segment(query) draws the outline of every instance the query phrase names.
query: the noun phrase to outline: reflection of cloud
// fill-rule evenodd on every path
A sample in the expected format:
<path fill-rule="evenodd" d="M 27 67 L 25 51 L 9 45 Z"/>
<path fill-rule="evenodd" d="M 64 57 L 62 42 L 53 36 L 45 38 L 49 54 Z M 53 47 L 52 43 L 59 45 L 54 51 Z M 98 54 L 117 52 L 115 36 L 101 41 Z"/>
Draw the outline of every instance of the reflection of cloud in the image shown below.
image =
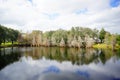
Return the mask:
<path fill-rule="evenodd" d="M 54 60 L 47 60 L 44 58 L 38 60 L 34 60 L 30 57 L 24 58 L 26 57 L 22 57 L 21 60 L 12 64 L 7 66 L 7 67 L 0 71 L 0 79 L 3 80 L 81 80 L 79 79 L 86 80 L 99 80 L 97 79 L 102 80 L 100 79 L 105 80 L 119 78 L 120 78 L 120 76 L 115 76 L 118 74 L 120 74 L 120 71 L 118 70 L 120 66 L 120 64 L 117 64 L 113 62 L 113 59 L 110 59 L 110 61 L 107 61 L 106 65 L 96 64 L 92 63 L 92 64 L 80 66 L 76 65 L 72 65 L 72 63 L 68 61 L 65 61 L 61 63 Z M 105 71 L 99 71 L 99 69 L 102 70 L 102 69 Z M 113 69 L 110 71 L 108 70 Z M 107 73 L 104 73 L 105 72 Z"/>
<path fill-rule="evenodd" d="M 88 66 L 95 71 L 98 71 L 109 76 L 109 75 L 113 76 L 114 74 L 114 77 L 119 78 L 120 78 L 120 74 L 119 76 L 120 72 L 120 63 L 119 65 L 120 61 L 120 60 L 115 62 L 114 63 L 114 59 L 116 59 L 115 57 L 111 58 L 111 59 L 107 61 L 105 65 L 103 65 L 99 64 L 101 63 L 97 64 L 97 67 L 96 64 L 93 63 Z"/>

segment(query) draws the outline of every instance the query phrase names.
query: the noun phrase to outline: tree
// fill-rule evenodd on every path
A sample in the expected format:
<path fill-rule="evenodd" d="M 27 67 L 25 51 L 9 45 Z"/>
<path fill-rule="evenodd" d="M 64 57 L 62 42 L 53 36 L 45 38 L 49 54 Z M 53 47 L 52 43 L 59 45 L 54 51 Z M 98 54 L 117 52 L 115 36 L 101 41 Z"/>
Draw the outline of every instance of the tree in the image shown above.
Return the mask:
<path fill-rule="evenodd" d="M 8 43 L 8 41 L 12 41 L 13 44 L 13 41 L 17 41 L 18 36 L 19 32 L 19 31 L 9 28 L 5 27 L 1 25 L 0 26 L 0 45 L 3 41 L 5 44 L 6 40 Z"/>
<path fill-rule="evenodd" d="M 44 38 L 51 39 L 54 32 L 55 31 L 46 31 L 44 34 Z"/>
<path fill-rule="evenodd" d="M 6 40 L 7 42 L 9 38 L 8 35 L 9 35 L 8 28 L 7 28 L 3 26 L 3 32 L 2 30 L 3 34 L 2 37 L 3 35 L 3 41 L 5 45 Z"/>
<path fill-rule="evenodd" d="M 60 29 L 58 30 L 57 30 L 52 34 L 52 38 L 53 36 L 55 38 L 58 45 L 59 45 L 60 42 L 63 37 L 64 40 L 66 45 L 67 41 L 67 31 L 63 30 L 64 29 Z"/>
<path fill-rule="evenodd" d="M 38 46 L 42 45 L 42 31 L 37 30 L 33 30 L 31 34 L 32 36 L 31 42 L 32 46 Z M 30 38 L 29 37 L 29 39 L 30 39 Z"/>
<path fill-rule="evenodd" d="M 18 36 L 18 43 L 20 43 L 20 44 L 24 42 L 24 37 L 23 39 L 22 33 L 19 33 Z"/>
<path fill-rule="evenodd" d="M 83 41 L 79 35 L 78 40 L 78 46 L 79 48 L 83 46 L 83 44 L 82 46 Z"/>
<path fill-rule="evenodd" d="M 56 46 L 56 41 L 55 37 L 52 37 L 51 40 L 51 44 L 52 46 Z"/>
<path fill-rule="evenodd" d="M 65 42 L 63 38 L 62 38 L 60 42 L 60 47 L 65 47 Z"/>
<path fill-rule="evenodd" d="M 92 47 L 94 43 L 94 39 L 92 37 L 91 39 L 89 35 L 86 35 L 85 38 L 86 48 L 88 48 Z"/>
<path fill-rule="evenodd" d="M 112 44 L 111 43 L 111 34 L 107 32 L 105 35 L 104 43 L 108 45 Z"/>
<path fill-rule="evenodd" d="M 102 28 L 99 34 L 99 39 L 100 37 L 101 43 L 102 43 L 105 37 L 106 31 L 105 32 L 104 28 Z"/>
<path fill-rule="evenodd" d="M 50 40 L 51 39 L 44 38 L 43 45 L 49 47 L 51 45 Z"/>
<path fill-rule="evenodd" d="M 74 38 L 71 42 L 71 46 L 76 47 L 78 47 L 78 42 L 75 36 L 74 37 Z"/>
<path fill-rule="evenodd" d="M 117 34 L 116 37 L 116 41 L 119 46 L 120 44 L 120 35 Z"/>
<path fill-rule="evenodd" d="M 71 42 L 73 38 L 72 35 L 68 34 L 67 37 L 67 46 L 70 47 L 71 47 Z"/>
<path fill-rule="evenodd" d="M 112 34 L 111 39 L 112 50 L 115 50 L 116 40 L 116 36 Z"/>
<path fill-rule="evenodd" d="M 112 34 L 111 36 L 111 34 L 107 32 L 105 36 L 105 40 L 104 43 L 108 45 L 106 46 L 111 45 L 113 51 L 115 49 L 116 41 L 117 43 L 116 39 L 116 35 Z"/>
<path fill-rule="evenodd" d="M 4 30 L 2 25 L 0 25 L 0 46 L 3 41 Z"/>
<path fill-rule="evenodd" d="M 11 29 L 9 29 L 9 38 L 13 45 L 14 40 L 15 41 L 17 41 L 19 33 L 19 31 Z"/>

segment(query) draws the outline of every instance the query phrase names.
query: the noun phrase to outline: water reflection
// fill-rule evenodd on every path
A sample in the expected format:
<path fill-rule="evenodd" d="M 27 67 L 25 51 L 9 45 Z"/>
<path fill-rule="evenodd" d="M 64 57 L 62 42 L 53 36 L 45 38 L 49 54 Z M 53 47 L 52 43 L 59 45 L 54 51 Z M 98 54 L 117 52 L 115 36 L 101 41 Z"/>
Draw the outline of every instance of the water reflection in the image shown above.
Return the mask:
<path fill-rule="evenodd" d="M 110 59 L 106 62 L 106 65 L 97 64 L 93 62 L 88 65 L 81 65 L 83 66 L 74 65 L 69 61 L 65 61 L 61 62 L 61 63 L 55 60 L 49 60 L 44 58 L 36 60 L 34 60 L 30 57 L 22 57 L 19 62 L 14 62 L 14 63 L 8 66 L 2 70 L 1 69 L 0 75 L 0 79 L 3 80 L 116 80 L 120 79 L 120 75 L 119 77 L 120 71 L 120 63 L 119 65 L 120 60 L 114 63 L 114 59 L 116 59 L 116 57 L 114 57 Z"/>
<path fill-rule="evenodd" d="M 113 52 L 109 50 L 90 49 L 85 49 L 69 48 L 47 47 L 29 47 L 21 48 L 16 47 L 12 48 L 4 48 L 0 49 L 0 70 L 1 68 L 0 75 L 0 80 L 82 80 L 106 80 L 119 80 L 120 78 L 119 73 L 120 75 L 120 50 Z"/>
<path fill-rule="evenodd" d="M 19 53 L 19 52 L 16 51 L 16 48 L 12 49 L 14 48 L 4 48 L 0 49 L 0 70 L 6 66 L 7 65 L 13 62 L 18 61 L 21 56 Z"/>
<path fill-rule="evenodd" d="M 84 49 L 70 48 L 66 48 L 50 47 L 51 48 L 45 47 L 32 47 L 30 48 L 26 48 L 24 51 L 23 49 L 24 56 L 28 57 L 26 56 L 32 56 L 33 59 L 39 59 L 43 57 L 43 56 L 48 59 L 56 60 L 60 62 L 65 61 L 71 61 L 73 65 L 74 64 L 80 65 L 87 64 L 88 64 L 92 62 L 98 63 L 101 62 L 104 64 L 106 64 L 104 63 L 112 57 L 115 56 L 119 57 L 118 58 L 118 60 L 120 56 L 119 51 L 115 52 L 113 52 L 109 50 L 92 49 Z M 22 49 L 24 48 L 20 48 Z M 23 50 L 21 50 L 19 50 L 21 51 Z"/>

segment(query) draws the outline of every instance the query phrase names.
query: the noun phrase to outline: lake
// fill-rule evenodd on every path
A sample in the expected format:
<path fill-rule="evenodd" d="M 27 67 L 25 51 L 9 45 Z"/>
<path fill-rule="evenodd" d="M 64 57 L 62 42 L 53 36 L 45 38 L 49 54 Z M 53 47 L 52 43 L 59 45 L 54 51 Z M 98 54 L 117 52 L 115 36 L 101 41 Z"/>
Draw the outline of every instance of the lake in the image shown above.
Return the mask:
<path fill-rule="evenodd" d="M 15 47 L 11 48 L 1 48 L 0 51 L 0 80 L 120 80 L 120 50 L 114 52 L 110 50 L 94 49 L 86 49 L 68 48 L 50 47 Z"/>

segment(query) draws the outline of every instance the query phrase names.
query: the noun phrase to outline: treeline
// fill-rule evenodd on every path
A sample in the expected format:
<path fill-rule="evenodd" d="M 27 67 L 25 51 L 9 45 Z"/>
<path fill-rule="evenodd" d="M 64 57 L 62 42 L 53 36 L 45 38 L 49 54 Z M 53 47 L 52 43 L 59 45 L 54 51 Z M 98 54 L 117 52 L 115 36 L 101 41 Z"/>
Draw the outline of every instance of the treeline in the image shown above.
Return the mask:
<path fill-rule="evenodd" d="M 106 43 L 104 44 L 111 45 L 113 48 L 117 45 L 115 44 L 119 44 L 120 46 L 120 35 L 116 34 L 112 34 L 104 30 L 104 29 L 103 27 L 100 31 L 96 29 L 93 29 L 81 27 L 72 27 L 71 30 L 65 30 L 61 29 L 54 31 L 47 31 L 43 33 L 42 31 L 36 30 L 35 30 L 30 33 L 25 33 L 20 35 L 18 39 L 19 43 L 31 44 L 29 45 L 34 46 L 54 46 L 67 47 L 65 46 L 70 47 L 84 47 L 88 48 L 93 46 L 93 44 L 102 43 Z"/>
<path fill-rule="evenodd" d="M 31 46 L 54 46 L 67 47 L 65 46 L 70 47 L 92 47 L 93 43 L 94 45 L 95 40 L 99 39 L 98 38 L 98 33 L 99 31 L 95 29 L 93 30 L 89 28 L 77 27 L 72 27 L 71 30 L 67 30 L 69 31 L 61 29 L 54 31 L 47 31 L 43 33 L 42 31 L 36 30 L 32 31 L 32 33 L 28 33 L 20 34 L 22 35 L 18 37 L 18 42 L 22 44 L 24 43 L 27 44 L 31 44 Z"/>
<path fill-rule="evenodd" d="M 112 46 L 112 48 L 115 48 L 116 45 L 120 45 L 120 34 L 111 34 L 111 33 L 104 30 L 104 29 L 103 27 L 100 31 L 96 29 L 92 29 L 84 27 L 73 27 L 69 30 L 58 29 L 58 30 L 53 31 L 49 31 L 43 32 L 38 30 L 34 30 L 30 33 L 26 32 L 28 33 L 21 33 L 17 30 L 11 29 L 12 28 L 7 28 L 1 25 L 0 26 L 0 44 L 3 43 L 8 42 L 12 42 L 17 41 L 19 45 L 23 45 L 40 46 L 52 46 L 69 47 L 84 47 L 89 48 L 93 46 L 94 44 L 103 43 L 109 46 Z"/>
<path fill-rule="evenodd" d="M 15 29 L 8 28 L 2 25 L 0 25 L 0 46 L 1 44 L 1 43 L 12 42 L 12 45 L 14 41 L 17 41 L 19 32 L 18 30 L 13 30 Z"/>

